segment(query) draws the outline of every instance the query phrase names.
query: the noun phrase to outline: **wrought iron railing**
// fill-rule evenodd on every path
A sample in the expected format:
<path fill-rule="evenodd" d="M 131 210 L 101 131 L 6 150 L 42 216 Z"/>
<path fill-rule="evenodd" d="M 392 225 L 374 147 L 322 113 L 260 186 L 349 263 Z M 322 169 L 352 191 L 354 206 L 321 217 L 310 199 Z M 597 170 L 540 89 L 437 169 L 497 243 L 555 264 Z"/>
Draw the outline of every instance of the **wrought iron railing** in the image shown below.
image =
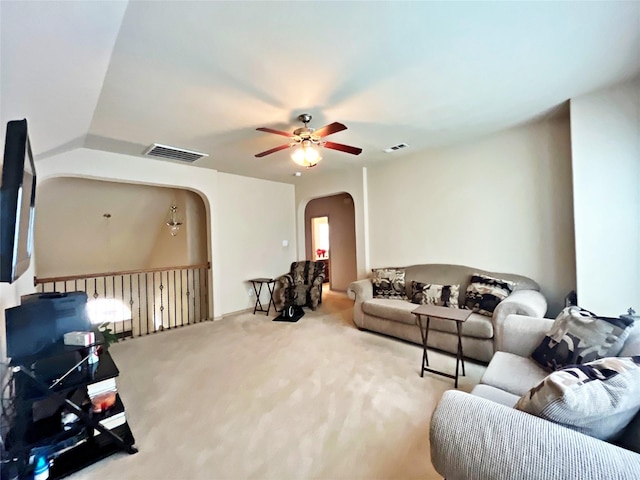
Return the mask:
<path fill-rule="evenodd" d="M 120 338 L 134 337 L 185 326 L 209 320 L 208 272 L 211 265 L 206 264 L 90 274 L 73 276 L 42 278 L 33 278 L 38 293 L 82 291 L 86 292 L 88 297 L 87 308 L 92 321 L 98 323 L 109 322 L 113 332 Z"/>

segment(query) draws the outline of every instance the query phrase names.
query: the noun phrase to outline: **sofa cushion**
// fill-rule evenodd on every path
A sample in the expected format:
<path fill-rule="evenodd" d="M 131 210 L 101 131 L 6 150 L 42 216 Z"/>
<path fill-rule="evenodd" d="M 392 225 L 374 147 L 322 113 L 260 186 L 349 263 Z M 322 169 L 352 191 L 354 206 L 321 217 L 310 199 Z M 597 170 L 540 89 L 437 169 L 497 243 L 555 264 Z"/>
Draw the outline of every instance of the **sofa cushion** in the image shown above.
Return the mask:
<path fill-rule="evenodd" d="M 580 365 L 567 366 L 550 374 L 541 382 L 520 398 L 515 408 L 561 424 L 580 432 L 607 441 L 616 439 L 640 409 L 640 356 L 635 357 L 608 357 Z"/>
<path fill-rule="evenodd" d="M 481 383 L 489 385 L 516 395 L 520 397 L 545 378 L 549 374 L 529 358 L 523 357 L 506 352 L 498 351 L 494 355 L 481 379 Z"/>
<path fill-rule="evenodd" d="M 406 300 L 379 298 L 367 300 L 362 303 L 362 309 L 364 313 L 393 321 L 412 325 L 416 325 L 416 316 L 411 313 L 418 306 Z"/>
<path fill-rule="evenodd" d="M 416 325 L 417 330 L 416 316 L 411 312 L 418 307 L 414 304 L 406 300 L 382 299 L 371 299 L 362 303 L 362 309 L 364 313 L 389 320 L 410 325 Z M 481 315 L 472 313 L 466 321 L 462 323 L 461 332 L 463 336 L 487 339 L 493 338 L 493 326 L 491 321 L 488 317 Z M 456 326 L 456 322 L 452 321 L 434 318 L 430 322 L 430 331 L 439 331 L 448 333 L 457 334 Z"/>
<path fill-rule="evenodd" d="M 428 304 L 453 308 L 459 308 L 458 299 L 459 295 L 460 285 L 445 285 L 433 284 L 411 281 L 411 295 L 410 299 L 412 303 L 419 304 Z"/>
<path fill-rule="evenodd" d="M 405 270 L 402 268 L 381 268 L 372 270 L 372 276 L 373 294 L 374 298 L 406 299 Z"/>
<path fill-rule="evenodd" d="M 595 360 L 599 358 L 615 356 L 622 350 L 624 343 L 630 332 L 633 320 L 626 318 L 616 318 L 598 317 L 588 311 L 576 306 L 570 306 L 561 311 L 550 330 L 541 343 L 533 352 L 532 358 L 542 366 L 550 371 L 552 371 L 567 365 L 580 364 Z"/>
<path fill-rule="evenodd" d="M 465 307 L 483 315 L 492 316 L 496 306 L 514 290 L 514 286 L 513 282 L 485 275 L 474 273 L 471 278 L 471 282 L 466 290 Z"/>
<path fill-rule="evenodd" d="M 520 398 L 520 396 L 512 394 L 486 384 L 477 384 L 471 392 L 471 394 L 499 403 L 508 407 L 513 408 Z"/>

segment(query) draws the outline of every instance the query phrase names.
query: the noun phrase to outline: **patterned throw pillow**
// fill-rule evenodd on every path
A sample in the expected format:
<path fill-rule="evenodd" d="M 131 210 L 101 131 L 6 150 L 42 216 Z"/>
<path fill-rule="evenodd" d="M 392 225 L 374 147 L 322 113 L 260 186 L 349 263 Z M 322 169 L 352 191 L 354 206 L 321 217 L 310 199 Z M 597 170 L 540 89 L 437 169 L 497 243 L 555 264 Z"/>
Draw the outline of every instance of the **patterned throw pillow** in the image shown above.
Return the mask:
<path fill-rule="evenodd" d="M 571 365 L 550 374 L 516 403 L 515 408 L 560 424 L 577 431 L 607 441 L 614 440 L 622 434 L 626 426 L 640 410 L 640 356 L 633 357 L 614 357 L 604 358 L 581 365 Z"/>
<path fill-rule="evenodd" d="M 383 268 L 372 270 L 373 297 L 376 298 L 399 299 L 407 299 L 405 287 L 405 270 L 402 268 Z"/>
<path fill-rule="evenodd" d="M 617 318 L 597 317 L 592 313 L 577 306 L 570 306 L 561 311 L 550 330 L 541 343 L 534 351 L 531 358 L 547 370 L 552 371 L 570 364 L 581 364 L 604 357 L 609 357 L 618 355 L 633 326 L 633 319 L 626 317 Z"/>
<path fill-rule="evenodd" d="M 513 291 L 515 283 L 511 281 L 495 278 L 477 273 L 474 273 L 471 278 L 471 282 L 466 291 L 465 305 L 464 308 L 473 310 L 474 312 L 489 316 L 492 316 L 497 305 Z"/>
<path fill-rule="evenodd" d="M 460 285 L 447 285 L 429 284 L 411 281 L 411 302 L 418 304 L 428 304 L 448 307 L 453 308 L 459 308 L 458 301 Z"/>

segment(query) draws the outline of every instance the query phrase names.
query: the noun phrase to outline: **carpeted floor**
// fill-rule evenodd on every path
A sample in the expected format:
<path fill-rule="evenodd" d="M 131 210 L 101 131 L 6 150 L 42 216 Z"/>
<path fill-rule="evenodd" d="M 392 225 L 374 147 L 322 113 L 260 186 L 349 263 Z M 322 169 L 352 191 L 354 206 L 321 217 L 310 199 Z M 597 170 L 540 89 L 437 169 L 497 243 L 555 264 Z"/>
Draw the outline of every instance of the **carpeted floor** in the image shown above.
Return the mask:
<path fill-rule="evenodd" d="M 429 460 L 429 421 L 432 410 L 444 391 L 453 387 L 453 380 L 429 374 L 419 378 L 421 347 L 356 329 L 351 322 L 352 302 L 343 294 L 326 291 L 323 303 L 315 313 L 310 311 L 297 323 L 272 322 L 273 312 L 269 317 L 247 313 L 113 345 L 111 352 L 121 372 L 118 386 L 139 451 L 136 455 L 117 454 L 75 474 L 71 479 L 384 479 L 439 478 Z M 460 389 L 470 391 L 486 367 L 467 361 L 467 377 L 462 377 Z M 434 366 L 454 371 L 454 356 L 433 353 L 429 357 Z"/>

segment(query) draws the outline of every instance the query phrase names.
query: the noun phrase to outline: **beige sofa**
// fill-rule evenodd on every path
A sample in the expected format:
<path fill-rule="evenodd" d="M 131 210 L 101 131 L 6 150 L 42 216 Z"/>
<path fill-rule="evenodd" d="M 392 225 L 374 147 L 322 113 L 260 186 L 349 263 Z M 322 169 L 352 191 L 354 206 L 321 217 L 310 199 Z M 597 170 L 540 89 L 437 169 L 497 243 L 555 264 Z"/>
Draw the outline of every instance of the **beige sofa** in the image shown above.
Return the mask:
<path fill-rule="evenodd" d="M 436 264 L 424 264 L 405 267 L 405 282 L 408 299 L 411 294 L 411 281 L 444 285 L 460 285 L 459 304 L 464 305 L 466 291 L 473 273 L 478 273 L 515 282 L 514 292 L 497 306 L 491 318 L 474 312 L 462 326 L 462 341 L 464 356 L 484 362 L 489 362 L 494 354 L 494 336 L 508 314 L 518 314 L 539 317 L 544 317 L 547 309 L 547 303 L 537 283 L 531 279 L 523 276 L 504 273 L 495 273 L 460 265 Z M 353 321 L 358 328 L 388 335 L 415 343 L 421 344 L 421 335 L 416 323 L 416 317 L 410 312 L 419 306 L 407 300 L 373 298 L 373 289 L 371 279 L 367 278 L 350 284 L 347 291 L 350 298 L 354 300 Z M 430 325 L 428 346 L 453 353 L 457 352 L 457 339 L 455 322 L 434 319 Z"/>
<path fill-rule="evenodd" d="M 496 339 L 496 346 L 499 350 L 491 361 L 480 382 L 470 393 L 454 390 L 445 391 L 432 416 L 430 430 L 431 461 L 438 472 L 449 480 L 466 479 L 545 479 L 563 480 L 586 479 L 640 479 L 640 453 L 589 436 L 561 425 L 513 408 L 518 399 L 549 374 L 529 358 L 552 326 L 553 320 L 510 315 L 505 319 L 502 330 Z M 618 356 L 623 357 L 640 355 L 640 323 L 632 331 Z M 640 447 L 640 413 L 625 429 L 620 443 Z"/>

